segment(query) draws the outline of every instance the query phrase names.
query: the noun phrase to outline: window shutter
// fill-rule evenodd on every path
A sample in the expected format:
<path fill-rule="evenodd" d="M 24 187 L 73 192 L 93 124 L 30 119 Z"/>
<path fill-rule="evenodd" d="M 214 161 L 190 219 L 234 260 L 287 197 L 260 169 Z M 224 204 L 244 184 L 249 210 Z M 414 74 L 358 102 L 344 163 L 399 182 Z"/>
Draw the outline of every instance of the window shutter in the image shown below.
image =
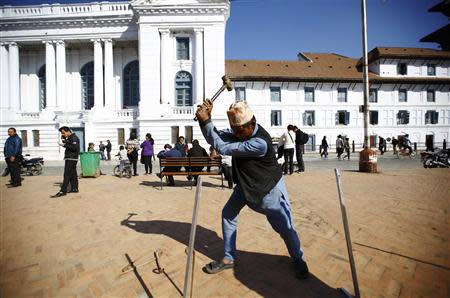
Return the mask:
<path fill-rule="evenodd" d="M 339 123 L 339 113 L 338 111 L 335 115 L 335 124 L 338 125 Z"/>
<path fill-rule="evenodd" d="M 345 115 L 345 125 L 348 125 L 350 120 L 350 112 L 347 112 L 346 110 Z"/>
<path fill-rule="evenodd" d="M 406 111 L 405 116 L 405 124 L 409 124 L 409 113 L 410 112 Z"/>
<path fill-rule="evenodd" d="M 307 120 L 306 113 L 305 111 L 302 115 L 303 121 L 303 126 L 306 126 L 307 124 Z"/>
<path fill-rule="evenodd" d="M 433 116 L 432 123 L 433 124 L 438 124 L 438 120 L 439 114 L 437 111 L 434 111 L 432 115 Z"/>

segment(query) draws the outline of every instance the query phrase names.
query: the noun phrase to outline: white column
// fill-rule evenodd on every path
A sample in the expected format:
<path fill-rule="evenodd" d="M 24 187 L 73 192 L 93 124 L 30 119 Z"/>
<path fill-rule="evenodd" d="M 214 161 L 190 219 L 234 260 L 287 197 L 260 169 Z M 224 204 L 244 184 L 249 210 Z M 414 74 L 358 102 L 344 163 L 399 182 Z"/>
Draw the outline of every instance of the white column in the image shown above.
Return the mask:
<path fill-rule="evenodd" d="M 194 51 L 195 55 L 194 68 L 194 102 L 194 106 L 203 102 L 204 97 L 203 86 L 204 83 L 203 72 L 204 65 L 203 64 L 204 61 L 203 56 L 203 29 L 194 29 L 195 37 L 195 42 Z"/>
<path fill-rule="evenodd" d="M 46 109 L 54 109 L 56 106 L 56 85 L 55 64 L 55 51 L 54 46 L 52 41 L 44 41 L 46 49 Z"/>
<path fill-rule="evenodd" d="M 103 107 L 103 99 L 104 101 L 103 92 L 103 54 L 102 47 L 100 38 L 93 40 L 94 44 L 94 108 L 99 108 Z"/>
<path fill-rule="evenodd" d="M 56 107 L 60 109 L 66 109 L 68 106 L 68 101 L 67 103 L 68 98 L 65 81 L 66 69 L 66 62 L 65 43 L 62 39 L 56 42 L 56 101 Z"/>
<path fill-rule="evenodd" d="M 0 98 L 1 110 L 5 110 L 10 108 L 9 103 L 9 66 L 8 51 L 7 44 L 5 43 L 0 43 Z"/>
<path fill-rule="evenodd" d="M 14 110 L 20 110 L 20 85 L 19 62 L 19 51 L 17 43 L 13 42 L 9 44 L 9 85 L 10 107 Z"/>
<path fill-rule="evenodd" d="M 114 75 L 113 70 L 114 72 L 113 55 L 113 43 L 111 39 L 104 39 L 105 57 L 105 80 L 104 84 L 105 88 L 105 107 L 111 110 L 115 109 L 114 94 Z"/>
<path fill-rule="evenodd" d="M 160 94 L 161 94 L 160 99 L 160 104 L 171 102 L 172 100 L 168 98 L 168 91 L 170 87 L 169 82 L 171 81 L 168 77 L 169 60 L 170 58 L 168 54 L 169 44 L 169 37 L 170 29 L 159 29 L 161 37 L 160 54 L 160 73 L 161 77 L 160 82 L 160 89 L 161 87 Z"/>

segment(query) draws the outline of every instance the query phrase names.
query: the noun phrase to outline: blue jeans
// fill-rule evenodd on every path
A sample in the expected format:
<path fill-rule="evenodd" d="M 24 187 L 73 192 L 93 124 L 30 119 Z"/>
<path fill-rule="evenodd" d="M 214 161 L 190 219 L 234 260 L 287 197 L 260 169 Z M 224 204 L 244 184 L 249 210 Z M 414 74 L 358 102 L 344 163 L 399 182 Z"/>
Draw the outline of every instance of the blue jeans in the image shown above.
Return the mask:
<path fill-rule="evenodd" d="M 234 261 L 236 258 L 236 247 L 237 225 L 239 213 L 242 208 L 247 205 L 253 210 L 266 216 L 273 229 L 281 236 L 285 243 L 290 255 L 295 261 L 303 258 L 303 252 L 301 248 L 301 244 L 293 224 L 287 190 L 282 177 L 277 184 L 262 200 L 260 204 L 253 204 L 246 201 L 243 195 L 239 184 L 237 184 L 230 198 L 222 210 L 222 229 L 224 241 L 224 258 Z"/>

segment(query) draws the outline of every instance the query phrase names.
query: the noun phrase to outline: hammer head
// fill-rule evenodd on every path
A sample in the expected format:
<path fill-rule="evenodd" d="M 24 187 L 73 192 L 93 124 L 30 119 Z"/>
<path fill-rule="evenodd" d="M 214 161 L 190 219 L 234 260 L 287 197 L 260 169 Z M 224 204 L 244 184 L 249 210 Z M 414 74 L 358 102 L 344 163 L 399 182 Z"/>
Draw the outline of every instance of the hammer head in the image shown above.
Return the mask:
<path fill-rule="evenodd" d="M 226 88 L 228 92 L 229 91 L 233 90 L 232 82 L 231 81 L 228 77 L 229 76 L 224 75 L 222 78 L 223 84 Z"/>

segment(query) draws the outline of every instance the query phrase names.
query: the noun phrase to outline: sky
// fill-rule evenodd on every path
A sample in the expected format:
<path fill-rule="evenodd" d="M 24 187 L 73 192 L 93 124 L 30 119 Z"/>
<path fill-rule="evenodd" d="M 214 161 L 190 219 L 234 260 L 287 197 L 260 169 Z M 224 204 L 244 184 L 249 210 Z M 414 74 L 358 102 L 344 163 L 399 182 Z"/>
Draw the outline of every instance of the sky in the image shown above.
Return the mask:
<path fill-rule="evenodd" d="M 232 0 L 230 17 L 227 23 L 225 42 L 226 46 L 226 59 L 288 60 L 296 60 L 298 52 L 310 52 L 335 53 L 355 58 L 362 57 L 362 41 L 361 0 Z M 442 14 L 427 11 L 442 0 L 367 0 L 367 16 L 368 50 L 378 46 L 403 47 L 422 47 L 438 49 L 438 43 L 424 43 L 418 42 L 421 38 L 449 23 L 449 19 Z M 93 2 L 82 0 L 0 0 L 0 5 L 20 5 L 50 3 L 68 3 Z"/>

